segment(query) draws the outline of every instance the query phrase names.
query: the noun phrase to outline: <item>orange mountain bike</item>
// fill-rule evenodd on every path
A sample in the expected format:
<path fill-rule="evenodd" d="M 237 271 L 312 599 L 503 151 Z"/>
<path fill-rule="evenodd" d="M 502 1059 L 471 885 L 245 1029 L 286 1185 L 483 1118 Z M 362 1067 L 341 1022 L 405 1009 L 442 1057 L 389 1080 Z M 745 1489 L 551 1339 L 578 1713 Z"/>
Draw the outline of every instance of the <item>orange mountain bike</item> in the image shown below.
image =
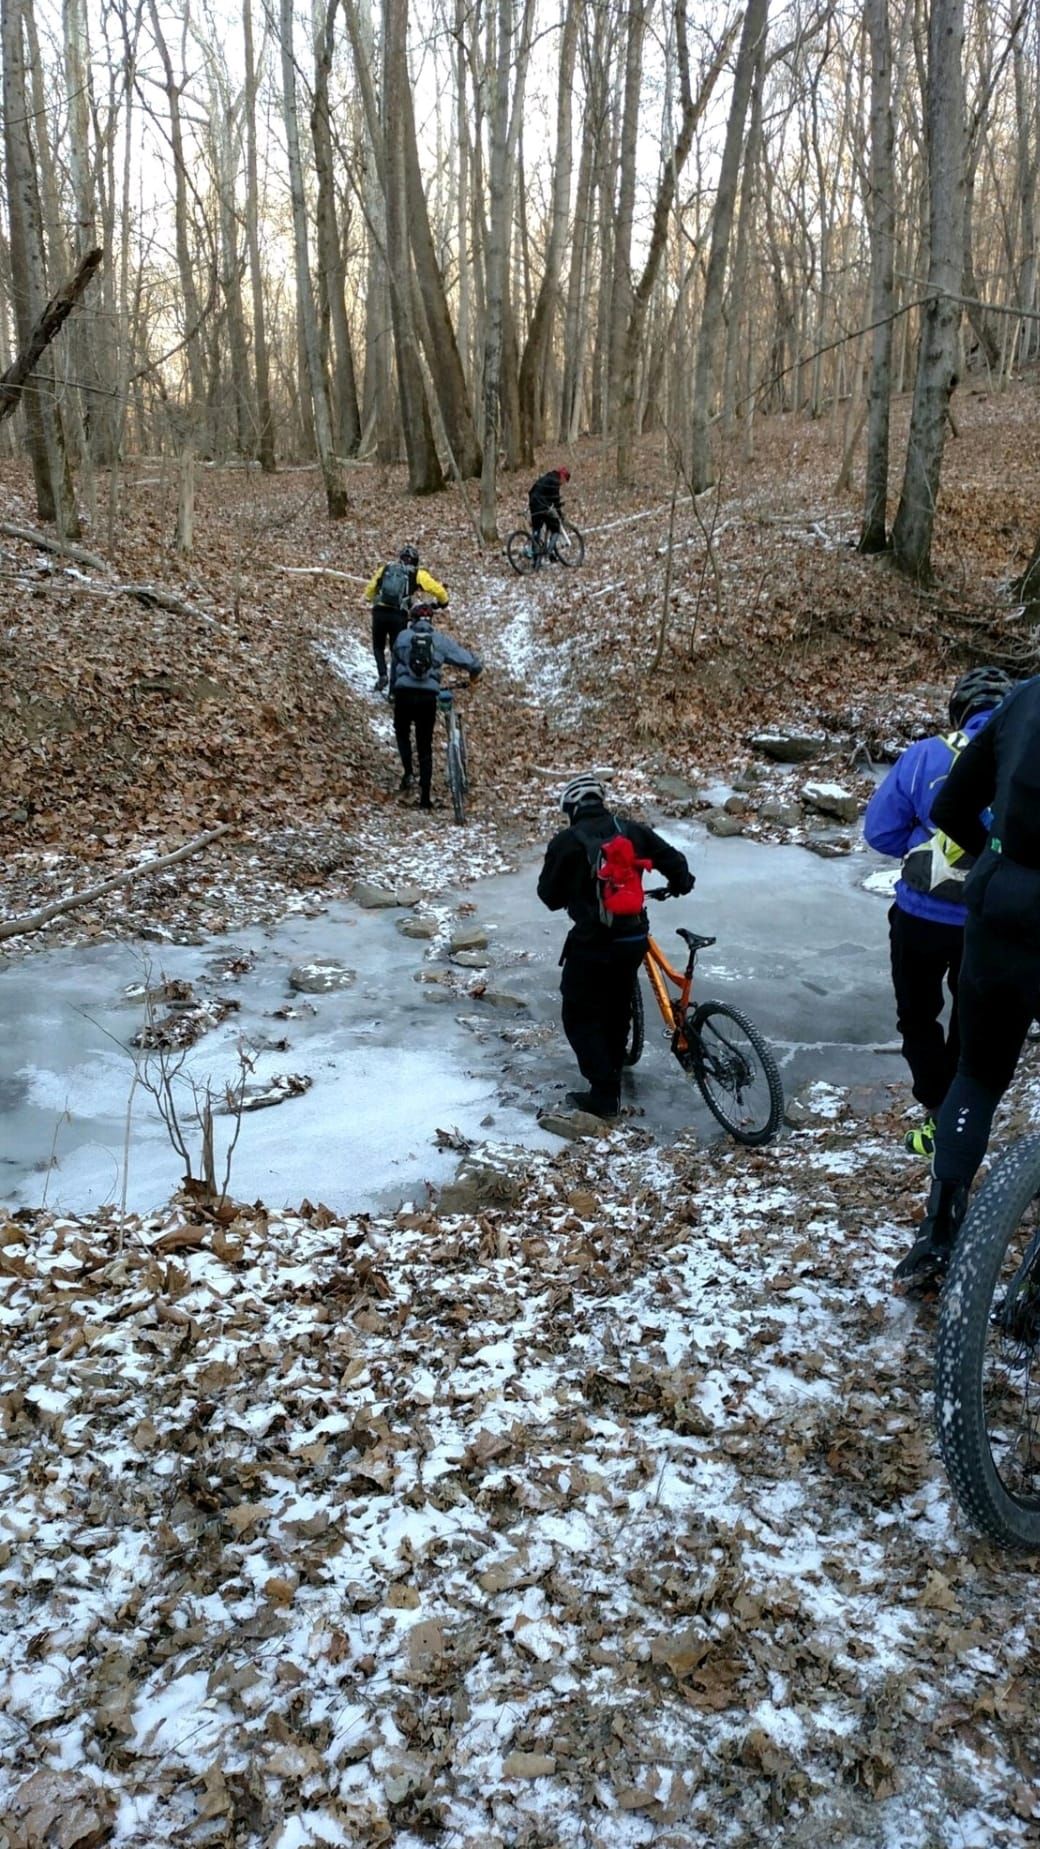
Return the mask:
<path fill-rule="evenodd" d="M 683 973 L 672 967 L 657 942 L 650 935 L 643 966 L 661 1014 L 672 1051 L 685 1073 L 694 1080 L 714 1117 L 739 1142 L 757 1147 L 771 1141 L 781 1125 L 784 1105 L 783 1089 L 774 1055 L 761 1033 L 740 1011 L 723 1002 L 709 1001 L 690 1007 L 694 968 L 698 952 L 714 944 L 717 939 L 680 928 L 677 933 L 688 946 L 688 960 Z M 633 989 L 632 1011 L 625 1057 L 625 1065 L 634 1066 L 641 1056 L 646 1032 L 642 990 L 637 976 Z M 659 900 L 672 896 L 667 888 L 648 889 L 645 898 Z M 669 993 L 669 984 L 679 991 L 675 998 Z"/>

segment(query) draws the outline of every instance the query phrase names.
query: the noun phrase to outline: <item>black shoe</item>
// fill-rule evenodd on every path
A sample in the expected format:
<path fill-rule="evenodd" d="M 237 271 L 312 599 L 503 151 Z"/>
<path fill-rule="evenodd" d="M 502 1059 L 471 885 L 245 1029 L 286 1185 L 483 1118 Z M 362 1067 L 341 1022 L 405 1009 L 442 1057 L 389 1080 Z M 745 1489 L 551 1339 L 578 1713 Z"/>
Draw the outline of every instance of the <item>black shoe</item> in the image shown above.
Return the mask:
<path fill-rule="evenodd" d="M 581 1092 L 571 1091 L 567 1093 L 567 1102 L 578 1109 L 606 1120 L 612 1120 L 618 1116 L 620 1107 L 618 1098 L 609 1098 L 604 1094 L 590 1090 Z"/>
<path fill-rule="evenodd" d="M 434 805 L 429 795 L 421 795 L 419 801 L 418 806 L 419 810 L 430 811 L 433 809 Z"/>
<path fill-rule="evenodd" d="M 414 777 L 412 772 L 405 772 L 401 778 L 398 787 L 398 792 L 403 794 L 408 792 L 412 789 L 414 782 Z"/>
<path fill-rule="evenodd" d="M 968 1188 L 962 1184 L 944 1183 L 934 1179 L 925 1216 L 915 1243 L 896 1267 L 893 1278 L 896 1283 L 917 1289 L 942 1281 L 948 1269 L 956 1237 L 967 1210 Z"/>

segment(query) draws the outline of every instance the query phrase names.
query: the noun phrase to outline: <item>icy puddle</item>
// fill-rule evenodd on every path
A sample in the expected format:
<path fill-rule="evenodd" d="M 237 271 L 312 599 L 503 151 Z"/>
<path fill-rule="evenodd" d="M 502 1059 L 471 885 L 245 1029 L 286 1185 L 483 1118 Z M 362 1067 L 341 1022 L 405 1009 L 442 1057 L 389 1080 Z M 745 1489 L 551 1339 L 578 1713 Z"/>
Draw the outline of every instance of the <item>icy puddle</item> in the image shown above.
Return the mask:
<path fill-rule="evenodd" d="M 251 1048 L 251 1090 L 309 1080 L 309 1088 L 280 1104 L 245 1113 L 230 1175 L 233 1194 L 279 1206 L 310 1197 L 344 1213 L 423 1199 L 455 1169 L 457 1149 L 439 1146 L 437 1133 L 541 1146 L 552 1143 L 534 1121 L 539 1104 L 557 1102 L 577 1076 L 558 1025 L 557 962 L 566 920 L 546 913 L 535 898 L 536 862 L 525 869 L 423 902 L 414 913 L 335 906 L 325 914 L 198 945 L 108 944 L 44 952 L 0 971 L 0 1201 L 83 1211 L 125 1198 L 131 1210 L 145 1211 L 167 1199 L 184 1173 L 151 1097 L 134 1075 L 147 1056 L 129 1044 L 144 1024 L 143 1005 L 126 991 L 162 981 L 191 983 L 200 1001 L 238 1004 L 187 1053 L 175 1087 L 190 1148 L 199 1149 L 189 1083 L 221 1093 L 238 1071 L 238 1044 Z M 690 857 L 699 881 L 691 900 L 652 908 L 651 922 L 663 945 L 682 951 L 673 931 L 681 922 L 720 939 L 698 962 L 698 994 L 731 1000 L 750 1014 L 774 1043 L 789 1094 L 810 1080 L 877 1085 L 904 1078 L 902 1062 L 893 1056 L 894 1012 L 888 984 L 886 904 L 861 888 L 864 876 L 882 863 L 866 852 L 838 860 L 737 839 L 717 840 L 687 822 L 662 828 Z M 715 1124 L 672 1060 L 648 996 L 646 1052 L 627 1084 L 627 1102 L 665 1142 L 693 1121 L 707 1138 Z M 287 981 L 292 968 L 331 959 L 355 973 L 351 986 L 330 993 L 294 994 Z M 488 969 L 454 967 L 448 959 L 448 932 L 475 922 L 488 931 Z M 396 922 L 408 915 L 436 917 L 442 935 L 429 941 L 401 936 Z M 233 1118 L 216 1116 L 217 1179 Z M 498 1003 L 469 992 L 484 984 Z M 145 1076 L 162 1077 L 154 1054 Z M 449 983 L 416 979 L 450 972 Z"/>

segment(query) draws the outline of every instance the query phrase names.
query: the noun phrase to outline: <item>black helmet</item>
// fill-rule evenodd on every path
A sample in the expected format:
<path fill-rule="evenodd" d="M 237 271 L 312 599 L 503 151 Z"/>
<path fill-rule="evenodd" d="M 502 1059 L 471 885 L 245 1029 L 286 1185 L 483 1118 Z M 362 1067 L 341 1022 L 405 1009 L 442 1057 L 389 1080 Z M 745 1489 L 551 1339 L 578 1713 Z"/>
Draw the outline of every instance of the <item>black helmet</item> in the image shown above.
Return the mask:
<path fill-rule="evenodd" d="M 399 560 L 411 569 L 417 567 L 419 563 L 419 551 L 413 544 L 408 544 L 399 551 Z"/>
<path fill-rule="evenodd" d="M 968 671 L 959 678 L 952 689 L 949 702 L 949 714 L 951 725 L 960 729 L 972 715 L 995 708 L 1012 689 L 1014 682 L 1005 671 L 995 666 L 979 666 Z"/>

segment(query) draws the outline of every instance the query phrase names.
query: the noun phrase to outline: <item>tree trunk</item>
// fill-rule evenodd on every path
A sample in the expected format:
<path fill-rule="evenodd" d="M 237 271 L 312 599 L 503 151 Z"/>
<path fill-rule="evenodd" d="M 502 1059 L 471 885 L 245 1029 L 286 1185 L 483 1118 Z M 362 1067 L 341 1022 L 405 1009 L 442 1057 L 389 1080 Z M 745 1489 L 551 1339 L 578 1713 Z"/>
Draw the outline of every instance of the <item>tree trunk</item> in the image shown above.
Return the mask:
<path fill-rule="evenodd" d="M 858 549 L 867 554 L 886 549 L 890 414 L 895 213 L 894 136 L 892 109 L 892 71 L 888 0 L 865 0 L 865 22 L 871 48 L 870 156 L 867 209 L 871 258 L 870 320 L 874 323 L 868 391 L 867 444 L 863 521 Z"/>
<path fill-rule="evenodd" d="M 434 441 L 411 306 L 412 277 L 409 239 L 404 127 L 399 99 L 409 81 L 407 62 L 408 0 L 384 0 L 384 64 L 382 136 L 385 186 L 387 255 L 401 419 L 412 493 L 422 494 L 441 490 L 444 480 Z"/>
<path fill-rule="evenodd" d="M 257 135 L 256 131 L 257 75 L 254 55 L 251 0 L 243 0 L 243 22 L 245 65 L 246 173 L 245 228 L 249 265 L 252 312 L 253 352 L 257 405 L 257 449 L 262 472 L 273 473 L 275 469 L 274 424 L 270 394 L 268 350 L 259 231 Z"/>
<path fill-rule="evenodd" d="M 513 24 L 512 0 L 497 0 L 497 37 L 493 95 L 490 122 L 489 218 L 486 260 L 487 296 L 483 378 L 483 414 L 480 524 L 483 539 L 490 543 L 498 538 L 496 498 L 498 454 L 501 425 L 501 384 L 504 308 L 508 277 L 511 207 L 509 192 L 509 85 Z"/>
<path fill-rule="evenodd" d="M 335 456 L 326 383 L 321 364 L 316 313 L 310 275 L 306 208 L 296 100 L 296 70 L 293 47 L 293 0 L 280 0 L 283 96 L 296 267 L 297 306 L 318 455 L 324 483 L 329 517 L 336 520 L 346 515 L 349 505 L 340 465 Z"/>
<path fill-rule="evenodd" d="M 678 0 L 674 13 L 682 111 L 681 124 L 675 147 L 662 172 L 656 199 L 649 248 L 638 286 L 630 297 L 631 305 L 618 378 L 619 397 L 617 427 L 616 469 L 619 483 L 631 482 L 636 418 L 638 361 L 643 350 L 648 309 L 665 248 L 669 219 L 679 179 L 687 158 L 698 121 L 702 118 L 732 43 L 732 32 L 723 39 L 695 98 L 692 92 L 685 15 L 685 0 Z"/>
<path fill-rule="evenodd" d="M 648 10 L 644 0 L 628 0 L 624 95 L 619 154 L 617 206 L 614 221 L 614 243 L 606 388 L 605 431 L 615 431 L 625 360 L 626 336 L 630 325 L 633 297 L 631 262 L 636 183 L 636 163 L 640 102 L 643 73 L 643 52 Z"/>
<path fill-rule="evenodd" d="M 923 581 L 930 575 L 930 555 L 950 399 L 956 380 L 963 254 L 965 135 L 962 57 L 963 31 L 963 0 L 931 0 L 926 120 L 929 176 L 929 287 L 934 291 L 923 313 L 903 487 L 892 536 L 895 561 L 906 574 Z"/>
<path fill-rule="evenodd" d="M 556 151 L 549 228 L 542 279 L 519 368 L 518 383 L 518 459 L 533 467 L 535 444 L 541 439 L 540 416 L 542 390 L 559 287 L 570 200 L 572 165 L 572 95 L 580 9 L 579 0 L 565 0 L 560 51 L 556 132 Z"/>
<path fill-rule="evenodd" d="M 189 372 L 191 403 L 189 412 L 194 418 L 204 452 L 209 453 L 210 441 L 205 429 L 206 385 L 200 334 L 202 315 L 195 278 L 196 266 L 189 239 L 188 221 L 187 174 L 180 110 L 180 88 L 175 80 L 172 63 L 160 23 L 156 0 L 147 0 L 152 30 L 164 71 L 164 85 L 170 115 L 169 130 L 174 182 L 175 238 L 177 261 L 183 304 L 183 321 L 186 337 L 185 354 Z"/>
<path fill-rule="evenodd" d="M 691 481 L 694 492 L 703 491 L 714 480 L 710 430 L 715 358 L 721 326 L 726 271 L 748 103 L 761 40 L 766 32 L 769 0 L 748 0 L 744 18 L 712 222 L 711 240 L 695 366 L 691 443 Z"/>
<path fill-rule="evenodd" d="M 330 370 L 333 383 L 334 442 L 338 455 L 355 456 L 360 445 L 361 429 L 353 352 L 345 298 L 346 278 L 336 205 L 335 167 L 329 105 L 329 90 L 337 0 L 330 0 L 326 9 L 318 8 L 315 26 L 315 84 L 311 115 L 311 126 L 318 185 L 316 216 L 319 254 L 319 289 L 327 310 L 331 334 Z"/>

